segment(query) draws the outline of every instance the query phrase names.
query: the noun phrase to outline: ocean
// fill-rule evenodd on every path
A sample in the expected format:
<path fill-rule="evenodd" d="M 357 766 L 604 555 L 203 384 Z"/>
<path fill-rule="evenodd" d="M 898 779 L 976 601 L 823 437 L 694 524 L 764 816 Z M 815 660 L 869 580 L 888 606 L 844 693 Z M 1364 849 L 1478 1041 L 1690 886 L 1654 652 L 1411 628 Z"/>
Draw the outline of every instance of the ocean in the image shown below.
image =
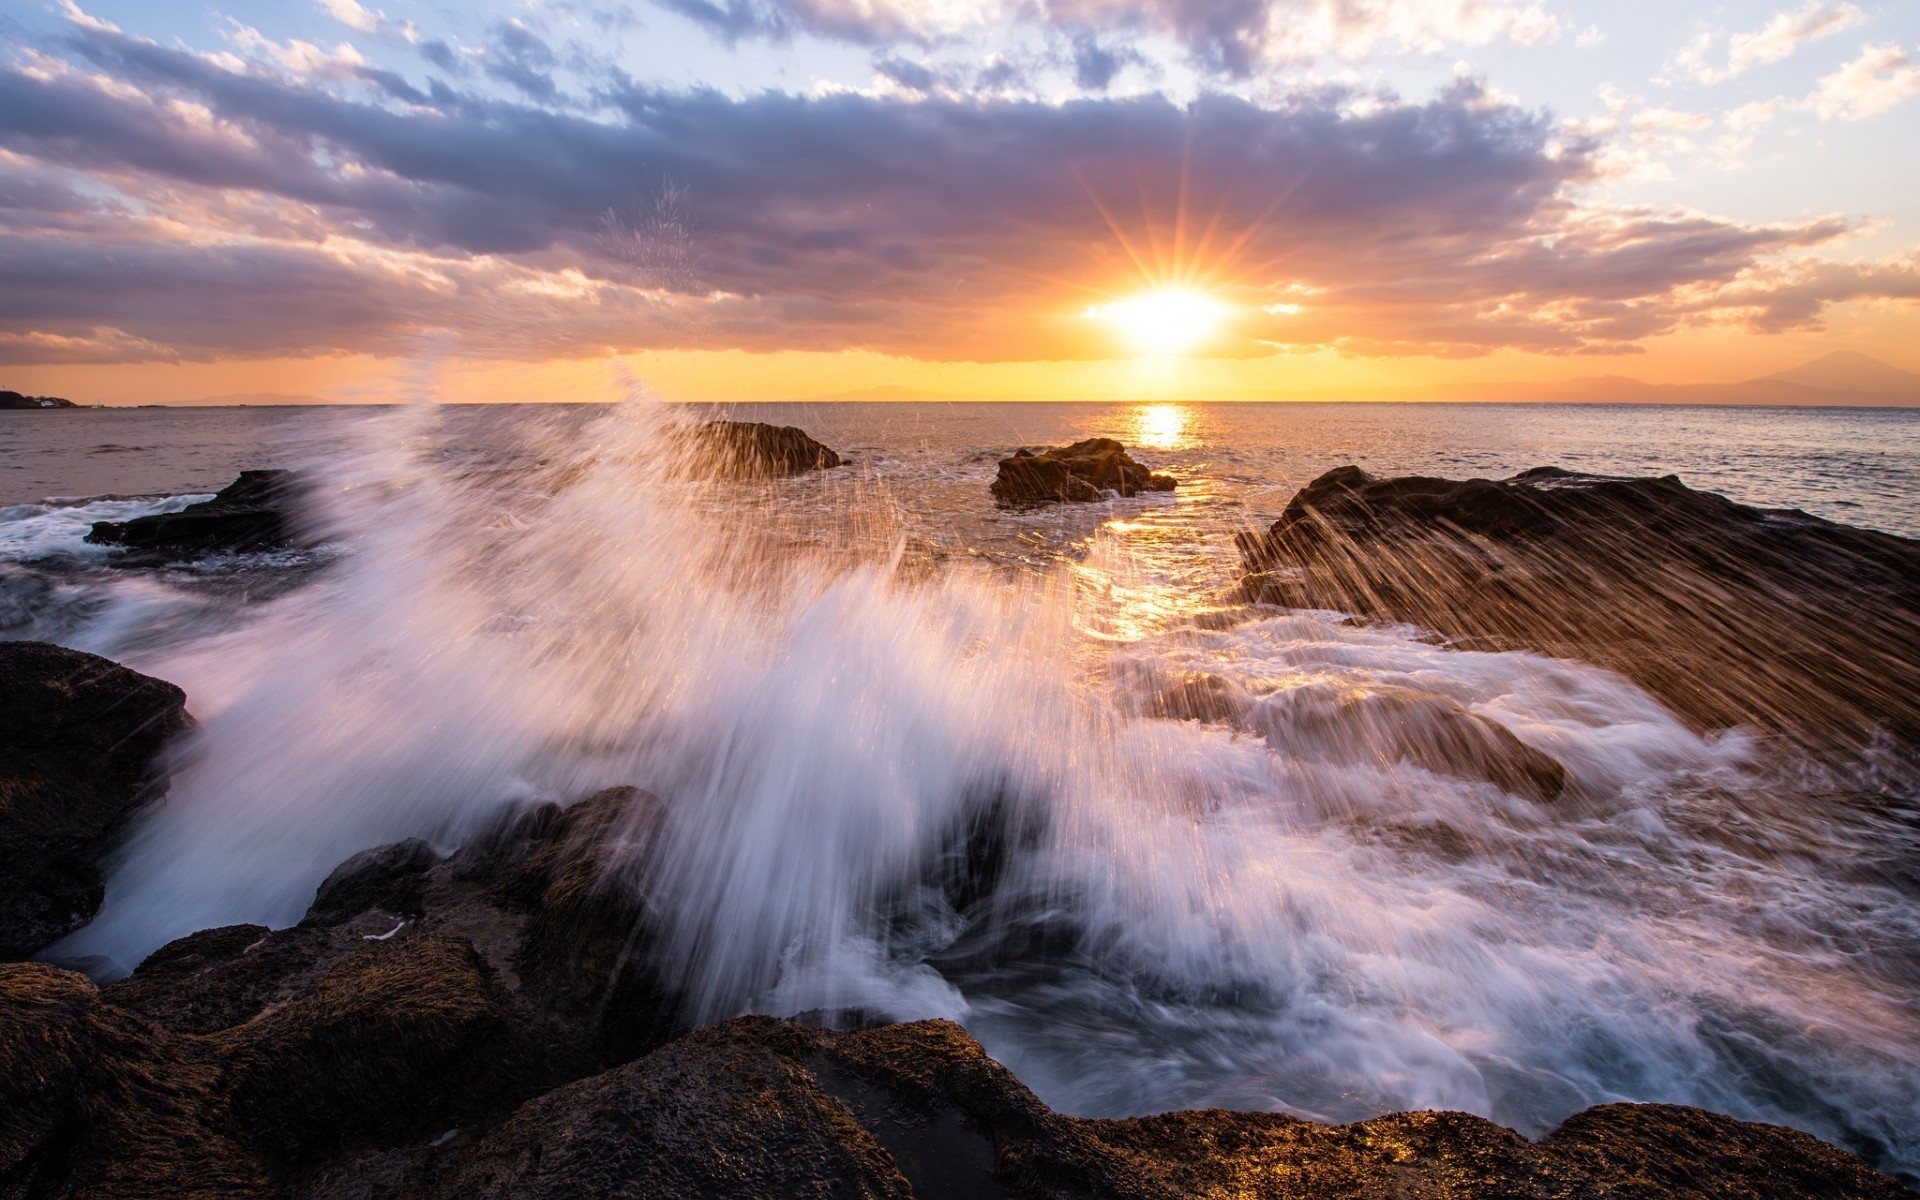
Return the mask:
<path fill-rule="evenodd" d="M 117 410 L 0 414 L 0 638 L 41 638 L 100 653 L 184 686 L 201 727 L 178 752 L 171 796 L 129 832 L 99 918 L 54 951 L 111 976 L 171 938 L 215 924 L 296 922 L 321 878 L 351 852 L 415 835 L 451 848 L 510 806 L 631 782 L 667 800 L 666 847 L 643 878 L 661 922 L 661 968 L 684 989 L 690 1019 L 828 1011 L 959 1020 L 1048 1103 L 1073 1114 L 1120 1116 L 1199 1106 L 1269 1109 L 1336 1121 L 1407 1108 L 1463 1108 L 1537 1134 L 1585 1105 L 1614 1100 L 1671 1101 L 1809 1129 L 1896 1171 L 1920 1171 L 1920 798 L 1784 760 L 1746 730 L 1699 734 L 1626 679 L 1573 661 L 1447 649 L 1419 629 L 1241 604 L 1233 534 L 1267 527 L 1297 488 L 1330 467 L 1494 478 L 1543 464 L 1608 474 L 1675 474 L 1694 487 L 1908 536 L 1920 536 L 1920 411 L 1497 405 L 901 404 L 730 406 L 727 416 L 799 425 L 851 461 L 836 470 L 766 483 L 692 482 L 673 467 L 676 423 L 715 412 L 638 401 L 612 406 Z M 310 548 L 121 571 L 82 539 L 90 522 L 176 508 L 259 466 L 298 466 L 315 481 Z M 1489 720 L 1565 765 L 1573 784 L 1551 801 L 1370 751 L 1319 719 L 1340 697 L 1382 690 L 1433 697 Z M 1113 435 L 1182 484 L 1175 493 L 1022 512 L 997 511 L 986 492 L 1000 456 L 1093 435 Z M 1154 714 L 1156 690 L 1204 674 L 1260 698 L 1241 729 Z M 992 903 L 969 907 L 934 882 L 984 821 L 996 828 Z"/>

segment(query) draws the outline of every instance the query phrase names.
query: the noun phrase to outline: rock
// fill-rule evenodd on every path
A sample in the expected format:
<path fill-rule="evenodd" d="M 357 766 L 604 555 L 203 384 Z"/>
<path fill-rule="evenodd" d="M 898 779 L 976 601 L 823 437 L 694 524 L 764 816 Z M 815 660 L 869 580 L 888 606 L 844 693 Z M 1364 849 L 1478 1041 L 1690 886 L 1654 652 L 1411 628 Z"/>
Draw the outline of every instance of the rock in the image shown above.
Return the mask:
<path fill-rule="evenodd" d="M 1109 438 L 1093 438 L 1036 454 L 1024 448 L 999 462 L 997 476 L 990 489 L 998 504 L 1008 507 L 1027 507 L 1056 502 L 1096 501 L 1107 490 L 1128 498 L 1142 491 L 1170 491 L 1178 485 L 1172 477 L 1154 473 L 1131 458 L 1122 444 Z"/>
<path fill-rule="evenodd" d="M 318 888 L 306 920 L 329 923 L 375 909 L 397 914 L 420 915 L 426 873 L 440 858 L 431 845 L 420 839 L 409 839 L 403 842 L 367 850 L 353 856 L 334 869 Z"/>
<path fill-rule="evenodd" d="M 1888 734 L 1910 763 L 1920 762 L 1920 601 L 1920 543 L 1788 511 L 1755 509 L 1685 487 L 1677 478 L 1616 479 L 1538 468 L 1507 480 L 1377 479 L 1354 467 L 1341 467 L 1308 484 L 1265 535 L 1241 535 L 1247 598 L 1298 607 L 1331 608 L 1423 625 L 1465 648 L 1525 648 L 1618 670 L 1704 730 L 1751 724 L 1786 735 L 1816 754 L 1846 759 Z"/>
<path fill-rule="evenodd" d="M 227 1048 L 224 1082 L 248 1138 L 281 1171 L 322 1161 L 350 1148 L 407 1145 L 475 1117 L 503 1115 L 528 1087 L 529 1058 L 514 1043 L 514 1032 L 483 963 L 467 938 L 430 933 L 401 942 L 372 942 L 294 1000 L 222 1035 Z"/>
<path fill-rule="evenodd" d="M 693 475 L 726 479 L 758 479 L 786 477 L 843 465 L 840 456 L 796 427 L 753 422 L 718 420 L 703 423 L 694 430 L 690 450 L 693 458 L 687 465 Z"/>
<path fill-rule="evenodd" d="M 1190 672 L 1151 687 L 1145 702 L 1146 715 L 1164 719 L 1199 721 L 1205 723 L 1239 726 L 1249 703 L 1248 697 L 1237 687 L 1221 676 L 1204 672 Z"/>
<path fill-rule="evenodd" d="M 311 956 L 311 939 L 289 939 L 259 925 L 244 924 L 204 930 L 169 943 L 149 955 L 132 974 L 103 988 L 103 995 L 110 1003 L 183 1033 L 208 1034 L 246 1022 L 280 998 L 277 985 Z"/>
<path fill-rule="evenodd" d="M 537 1098 L 449 1162 L 430 1195 L 443 1200 L 562 1197 L 909 1196 L 927 1198 L 1098 1196 L 1118 1200 L 1207 1196 L 1320 1197 L 1698 1197 L 1910 1197 L 1913 1193 L 1843 1152 L 1797 1132 L 1670 1106 L 1609 1106 L 1579 1115 L 1538 1144 L 1481 1118 L 1447 1111 L 1395 1114 L 1344 1126 L 1323 1125 L 1279 1114 L 1201 1111 L 1127 1120 L 1078 1120 L 1053 1113 L 954 1024 L 935 1020 L 843 1034 L 764 1018 L 739 1018 L 688 1035 L 635 1062 Z"/>
<path fill-rule="evenodd" d="M 670 994 L 651 973 L 652 933 L 646 898 L 638 879 L 665 813 L 657 797 L 631 787 L 604 789 L 563 813 L 533 856 L 494 890 L 496 894 L 529 909 L 531 915 L 513 964 L 542 1008 L 592 1020 L 599 1033 L 598 1051 L 609 1061 L 621 1061 L 662 1042 L 669 1033 L 675 1005 Z"/>
<path fill-rule="evenodd" d="M 28 396 L 9 390 L 0 390 L 0 410 L 23 410 L 72 409 L 78 407 L 72 402 L 61 398 L 49 396 Z"/>
<path fill-rule="evenodd" d="M 0 964 L 0 1196 L 57 1198 L 88 1196 L 270 1197 L 273 1193 L 265 1172 L 243 1145 L 222 1085 L 218 1063 L 204 1044 L 173 1034 L 106 1003 L 85 976 L 40 964 Z"/>
<path fill-rule="evenodd" d="M 156 761 L 167 740 L 191 726 L 180 689 L 93 655 L 36 642 L 0 642 L 0 958 L 22 958 L 83 925 L 99 909 L 104 887 L 97 863 L 132 812 L 165 790 Z"/>
<path fill-rule="evenodd" d="M 199 502 L 177 512 L 138 517 L 126 522 L 95 522 L 85 539 L 89 543 L 124 546 L 134 552 L 115 561 L 118 566 L 154 565 L 198 554 L 270 550 L 293 544 L 294 514 L 304 485 L 296 472 L 281 470 L 247 470 L 210 500 Z"/>
<path fill-rule="evenodd" d="M 1333 1127 L 1274 1113 L 1197 1111 L 1126 1120 L 1082 1120 L 1053 1113 L 955 1024 L 935 1020 L 841 1033 L 763 1017 L 743 1017 L 682 1036 L 628 1063 L 556 1077 L 536 1054 L 509 979 L 497 976 L 468 939 L 438 931 L 366 943 L 290 999 L 211 1037 L 186 1036 L 123 1010 L 79 975 L 34 963 L 0 966 L 0 1196 L 162 1195 L 299 1196 L 314 1200 L 793 1196 L 958 1197 L 1103 1197 L 1142 1200 L 1198 1196 L 1539 1198 L 1606 1197 L 1911 1199 L 1915 1193 L 1807 1134 L 1671 1105 L 1608 1105 L 1578 1114 L 1538 1143 L 1470 1114 L 1419 1111 Z M 252 930 L 230 933 L 195 937 L 239 944 Z"/>
<path fill-rule="evenodd" d="M 1525 744 L 1505 726 L 1470 711 L 1451 698 L 1406 687 L 1392 686 L 1330 689 L 1302 685 L 1264 699 L 1244 714 L 1244 724 L 1263 733 L 1283 752 L 1351 762 L 1405 762 L 1435 773 L 1488 781 L 1510 793 L 1540 802 L 1558 799 L 1567 784 L 1565 767 L 1552 757 Z"/>

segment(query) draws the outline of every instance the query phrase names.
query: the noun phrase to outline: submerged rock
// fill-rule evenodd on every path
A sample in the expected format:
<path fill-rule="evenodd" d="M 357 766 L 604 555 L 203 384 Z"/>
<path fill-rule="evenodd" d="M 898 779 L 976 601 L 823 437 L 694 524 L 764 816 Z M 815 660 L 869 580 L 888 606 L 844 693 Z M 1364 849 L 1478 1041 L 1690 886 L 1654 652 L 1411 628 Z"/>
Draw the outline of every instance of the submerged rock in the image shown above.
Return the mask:
<path fill-rule="evenodd" d="M 0 959 L 28 956 L 87 922 L 99 909 L 105 887 L 97 864 L 133 811 L 165 790 L 155 762 L 167 740 L 190 726 L 182 690 L 94 655 L 37 642 L 0 642 Z"/>
<path fill-rule="evenodd" d="M 1620 479 L 1538 468 L 1506 480 L 1378 479 L 1350 465 L 1326 473 L 1300 491 L 1267 533 L 1241 535 L 1248 599 L 1291 606 L 1339 609 L 1426 626 L 1465 648 L 1528 649 L 1617 669 L 1703 729 L 1753 724 L 1791 736 L 1811 750 L 1852 756 L 1889 733 L 1912 762 L 1920 745 L 1920 546 L 1912 540 L 1828 522 L 1797 511 L 1755 509 L 1684 486 L 1676 477 Z"/>
<path fill-rule="evenodd" d="M 1154 473 L 1130 457 L 1121 443 L 1109 438 L 1094 438 L 1037 453 L 1022 448 L 1012 456 L 999 461 L 997 475 L 990 489 L 997 503 L 1007 507 L 1028 507 L 1057 502 L 1080 502 L 1097 500 L 1108 490 L 1127 498 L 1144 491 L 1171 491 L 1178 485 L 1173 477 Z"/>
<path fill-rule="evenodd" d="M 843 465 L 839 455 L 797 427 L 725 420 L 704 422 L 694 430 L 688 466 L 694 475 L 730 479 L 757 479 L 787 477 Z"/>
<path fill-rule="evenodd" d="M 303 485 L 297 473 L 285 470 L 248 470 L 210 499 L 191 505 L 181 511 L 133 518 L 125 522 L 95 522 L 84 540 L 96 544 L 125 546 L 133 552 L 116 560 L 116 565 L 154 565 L 198 554 L 268 550 L 292 545 L 294 533 L 294 511 Z"/>

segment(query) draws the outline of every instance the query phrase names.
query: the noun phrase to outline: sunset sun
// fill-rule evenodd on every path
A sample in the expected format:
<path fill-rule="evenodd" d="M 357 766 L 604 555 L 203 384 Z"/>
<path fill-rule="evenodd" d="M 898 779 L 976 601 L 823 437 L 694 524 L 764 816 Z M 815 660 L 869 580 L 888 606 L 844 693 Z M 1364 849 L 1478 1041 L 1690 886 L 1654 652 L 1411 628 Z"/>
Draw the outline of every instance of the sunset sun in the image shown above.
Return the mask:
<path fill-rule="evenodd" d="M 1111 323 L 1138 354 L 1149 356 L 1173 356 L 1183 354 L 1217 333 L 1227 312 L 1226 306 L 1209 296 L 1195 291 L 1175 288 L 1158 290 L 1089 310 L 1087 316 Z"/>

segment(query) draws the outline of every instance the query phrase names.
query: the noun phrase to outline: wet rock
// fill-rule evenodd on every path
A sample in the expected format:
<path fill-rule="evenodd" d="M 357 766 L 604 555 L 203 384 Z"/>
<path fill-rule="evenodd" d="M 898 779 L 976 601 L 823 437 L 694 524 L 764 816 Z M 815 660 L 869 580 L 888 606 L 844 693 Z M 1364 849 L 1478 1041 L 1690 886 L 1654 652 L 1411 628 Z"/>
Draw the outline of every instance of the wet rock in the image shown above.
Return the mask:
<path fill-rule="evenodd" d="M 1049 449 L 1037 454 L 1024 448 L 999 462 L 997 475 L 990 489 L 997 503 L 1007 507 L 1027 507 L 1058 502 L 1097 501 L 1107 490 L 1128 498 L 1144 491 L 1172 491 L 1178 484 L 1171 476 L 1154 473 L 1130 457 L 1121 443 L 1109 438 L 1092 438 L 1064 447 Z"/>
<path fill-rule="evenodd" d="M 1245 723 L 1275 740 L 1285 739 L 1278 747 L 1288 753 L 1321 757 L 1336 761 L 1386 763 L 1405 762 L 1436 773 L 1491 782 L 1512 794 L 1543 802 L 1559 798 L 1567 783 L 1565 767 L 1551 756 L 1529 746 L 1500 723 L 1472 712 L 1451 698 L 1406 687 L 1385 686 L 1333 689 L 1308 686 L 1290 689 L 1261 701 L 1246 714 Z"/>
<path fill-rule="evenodd" d="M 97 864 L 130 814 L 165 790 L 155 762 L 168 739 L 191 726 L 181 689 L 92 655 L 38 642 L 0 642 L 0 958 L 26 957 L 82 925 L 97 912 L 104 891 Z"/>
<path fill-rule="evenodd" d="M 674 1002 L 651 972 L 652 927 L 639 876 L 665 813 L 657 797 L 630 786 L 603 790 L 562 813 L 534 854 L 497 887 L 494 894 L 531 911 L 514 965 L 541 1007 L 591 1019 L 600 1033 L 600 1052 L 611 1061 L 623 1060 L 662 1041 L 671 1027 Z"/>
<path fill-rule="evenodd" d="M 692 458 L 688 465 L 695 475 L 730 479 L 758 479 L 787 477 L 843 465 L 839 455 L 797 427 L 716 419 L 696 427 L 692 441 Z"/>
<path fill-rule="evenodd" d="M 1695 1198 L 1908 1197 L 1915 1194 L 1841 1150 L 1798 1132 L 1667 1105 L 1610 1105 L 1580 1113 L 1539 1143 L 1462 1112 L 1399 1113 L 1337 1127 L 1271 1113 L 1196 1111 L 1127 1120 L 1082 1120 L 1053 1113 L 955 1024 L 935 1020 L 840 1033 L 762 1017 L 740 1018 L 685 1035 L 636 1060 L 567 1081 L 530 1079 L 511 1000 L 466 939 L 430 934 L 371 944 L 289 1003 L 211 1038 L 185 1037 L 116 1007 L 81 976 L 37 964 L 0 965 L 0 1195 L 300 1195 L 315 1200 L 791 1196 L 1152 1198 L 1240 1195 L 1271 1197 Z"/>
<path fill-rule="evenodd" d="M 1752 724 L 1787 735 L 1817 753 L 1850 756 L 1888 734 L 1912 763 L 1920 759 L 1920 602 L 1920 543 L 1788 511 L 1756 509 L 1685 487 L 1676 477 L 1617 479 L 1539 468 L 1505 480 L 1377 479 L 1354 467 L 1341 467 L 1308 484 L 1266 533 L 1241 535 L 1247 598 L 1298 607 L 1333 608 L 1426 626 L 1463 648 L 1525 648 L 1617 669 L 1703 729 Z"/>
<path fill-rule="evenodd" d="M 1196 721 L 1233 726 L 1239 726 L 1250 701 L 1243 692 L 1221 676 L 1204 672 L 1188 672 L 1175 679 L 1154 685 L 1147 695 L 1145 708 L 1148 715 L 1164 719 Z"/>
<path fill-rule="evenodd" d="M 420 915 L 426 874 L 441 858 L 431 845 L 417 838 L 357 853 L 334 869 L 320 886 L 305 920 L 329 923 L 375 909 L 397 914 Z"/>
<path fill-rule="evenodd" d="M 94 523 L 85 540 L 93 544 L 126 546 L 130 552 L 114 561 L 119 567 L 156 565 L 206 553 L 260 551 L 290 546 L 294 539 L 294 516 L 303 486 L 297 473 L 285 470 L 247 470 L 209 500 L 191 505 L 179 512 L 138 517 L 125 522 Z"/>

